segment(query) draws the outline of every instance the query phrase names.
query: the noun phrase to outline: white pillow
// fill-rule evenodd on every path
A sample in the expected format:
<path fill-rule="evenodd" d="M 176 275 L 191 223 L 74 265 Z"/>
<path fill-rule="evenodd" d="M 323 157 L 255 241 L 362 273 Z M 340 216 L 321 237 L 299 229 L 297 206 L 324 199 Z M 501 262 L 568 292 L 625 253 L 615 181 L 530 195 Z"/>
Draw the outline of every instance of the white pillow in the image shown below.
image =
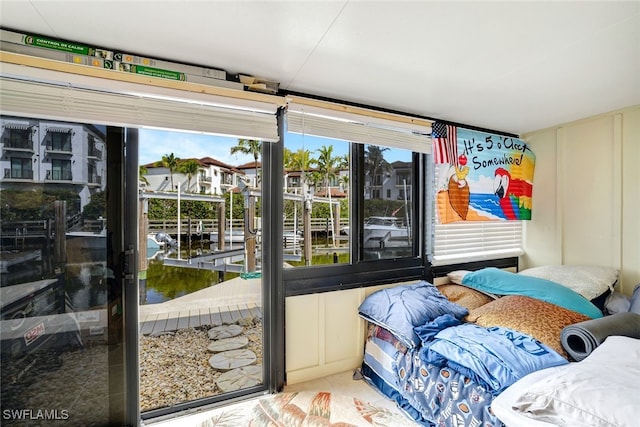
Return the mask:
<path fill-rule="evenodd" d="M 471 272 L 467 270 L 458 270 L 447 273 L 447 276 L 451 282 L 452 283 L 456 284 L 461 285 L 464 277 L 467 273 Z"/>
<path fill-rule="evenodd" d="M 581 361 L 565 365 L 562 370 L 549 370 L 550 375 L 545 375 L 534 383 L 520 387 L 521 379 L 506 390 L 515 398 L 510 405 L 513 411 L 526 418 L 558 425 L 577 426 L 587 425 L 594 426 L 628 426 L 637 425 L 638 419 L 637 409 L 640 405 L 640 394 L 638 388 L 640 381 L 640 340 L 621 336 L 610 336 L 586 358 Z M 544 371 L 537 371 L 539 376 Z"/>
<path fill-rule="evenodd" d="M 614 268 L 602 266 L 572 265 L 550 265 L 530 268 L 520 271 L 518 274 L 526 275 L 548 280 L 558 283 L 573 290 L 589 300 L 592 300 L 603 294 L 608 290 L 613 291 L 614 286 L 618 278 L 618 270 Z"/>

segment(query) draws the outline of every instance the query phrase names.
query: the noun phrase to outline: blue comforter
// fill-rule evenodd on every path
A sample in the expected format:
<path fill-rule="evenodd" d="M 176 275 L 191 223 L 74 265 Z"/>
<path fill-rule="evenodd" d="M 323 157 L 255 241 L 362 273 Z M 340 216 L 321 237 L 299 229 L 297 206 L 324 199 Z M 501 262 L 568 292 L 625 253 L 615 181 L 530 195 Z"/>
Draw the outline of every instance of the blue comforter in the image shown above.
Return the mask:
<path fill-rule="evenodd" d="M 496 395 L 519 379 L 532 372 L 549 367 L 567 364 L 567 360 L 550 348 L 529 336 L 510 329 L 498 327 L 486 328 L 472 324 L 456 324 L 451 319 L 435 319 L 434 323 L 440 322 L 444 329 L 434 333 L 438 326 L 431 328 L 431 333 L 421 333 L 422 347 L 419 354 L 422 361 L 438 366 L 446 366 L 485 386 L 488 391 Z"/>

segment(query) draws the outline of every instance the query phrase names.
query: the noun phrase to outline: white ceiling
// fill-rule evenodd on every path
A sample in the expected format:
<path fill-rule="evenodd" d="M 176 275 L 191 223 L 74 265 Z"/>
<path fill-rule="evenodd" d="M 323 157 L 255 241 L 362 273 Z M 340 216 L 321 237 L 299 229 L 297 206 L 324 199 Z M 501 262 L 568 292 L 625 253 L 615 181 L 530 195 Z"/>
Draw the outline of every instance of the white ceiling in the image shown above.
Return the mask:
<path fill-rule="evenodd" d="M 617 2 L 551 1 L 520 2 L 398 1 L 189 1 L 167 0 L 145 1 L 23 1 L 0 0 L 0 24 L 3 28 L 54 37 L 157 58 L 223 69 L 231 74 L 242 73 L 278 81 L 281 89 L 305 93 L 518 134 L 625 107 L 640 104 L 640 1 Z"/>

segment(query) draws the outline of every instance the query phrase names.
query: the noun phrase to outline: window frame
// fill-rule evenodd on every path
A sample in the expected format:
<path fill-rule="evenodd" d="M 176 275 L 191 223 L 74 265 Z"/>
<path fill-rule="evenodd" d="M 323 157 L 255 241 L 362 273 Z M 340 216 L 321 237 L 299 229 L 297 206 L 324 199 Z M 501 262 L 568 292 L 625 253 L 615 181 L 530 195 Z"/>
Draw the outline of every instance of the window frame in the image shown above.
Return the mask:
<path fill-rule="evenodd" d="M 27 179 L 25 180 L 33 179 L 34 174 L 33 163 L 31 158 L 19 157 L 20 156 L 10 157 L 9 177 L 4 177 L 11 179 Z M 14 174 L 15 171 L 19 171 L 19 173 Z"/>
<path fill-rule="evenodd" d="M 349 189 L 350 199 L 349 220 L 354 232 L 349 234 L 351 259 L 349 263 L 330 265 L 308 266 L 283 270 L 283 277 L 285 296 L 294 296 L 351 289 L 403 281 L 420 280 L 429 280 L 431 275 L 427 260 L 424 255 L 426 218 L 424 214 L 426 206 L 426 163 L 431 160 L 428 155 L 412 151 L 412 173 L 416 182 L 411 188 L 413 201 L 412 208 L 414 231 L 412 238 L 413 256 L 373 260 L 365 260 L 364 249 L 360 243 L 364 224 L 364 199 L 365 177 L 364 156 L 365 144 L 350 143 L 350 170 Z"/>
<path fill-rule="evenodd" d="M 33 142 L 31 136 L 31 132 L 30 128 L 26 129 L 7 128 L 5 131 L 7 134 L 6 139 L 3 141 L 5 145 L 5 149 L 33 150 Z"/>

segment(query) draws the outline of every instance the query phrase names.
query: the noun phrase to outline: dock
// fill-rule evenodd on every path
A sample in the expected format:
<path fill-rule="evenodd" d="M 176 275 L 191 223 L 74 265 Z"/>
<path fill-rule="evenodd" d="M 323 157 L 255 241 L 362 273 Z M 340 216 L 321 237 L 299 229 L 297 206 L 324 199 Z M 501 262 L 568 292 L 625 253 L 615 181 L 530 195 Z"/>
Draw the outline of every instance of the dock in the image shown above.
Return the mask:
<path fill-rule="evenodd" d="M 139 306 L 139 327 L 140 335 L 155 335 L 191 327 L 206 326 L 214 326 L 237 323 L 243 319 L 252 319 L 256 317 L 262 317 L 261 279 L 245 279 L 238 277 L 180 297 L 162 303 L 143 305 Z"/>

